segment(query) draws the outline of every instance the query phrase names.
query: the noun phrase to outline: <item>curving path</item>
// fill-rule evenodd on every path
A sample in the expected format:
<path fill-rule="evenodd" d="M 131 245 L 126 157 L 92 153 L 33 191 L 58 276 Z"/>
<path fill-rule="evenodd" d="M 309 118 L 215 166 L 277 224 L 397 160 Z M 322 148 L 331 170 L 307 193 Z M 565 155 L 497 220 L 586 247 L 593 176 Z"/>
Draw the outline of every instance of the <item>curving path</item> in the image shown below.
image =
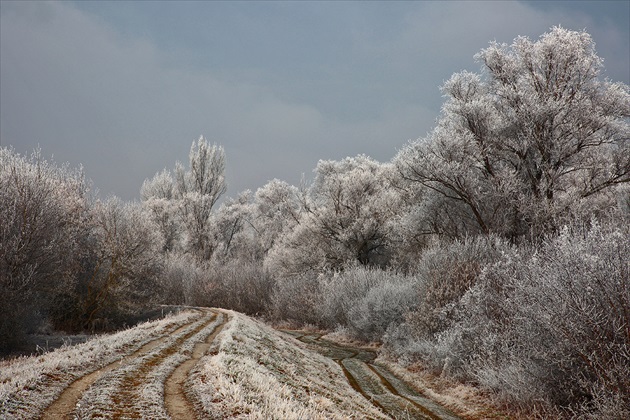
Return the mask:
<path fill-rule="evenodd" d="M 190 371 L 201 358 L 207 353 L 216 337 L 225 325 L 227 316 L 223 314 L 219 314 L 220 319 L 219 322 L 212 332 L 204 342 L 196 344 L 189 359 L 179 365 L 167 379 L 164 384 L 165 406 L 168 413 L 173 420 L 181 419 L 183 420 L 195 418 L 194 410 L 185 393 L 185 382 Z"/>
<path fill-rule="evenodd" d="M 163 344 L 171 334 L 177 334 L 189 327 L 194 321 L 194 320 L 181 326 L 176 326 L 161 336 L 145 344 L 138 350 L 84 376 L 77 379 L 69 385 L 57 399 L 46 409 L 42 415 L 43 420 L 74 419 L 73 413 L 78 402 L 85 391 L 98 379 L 122 365 L 127 364 L 146 355 L 156 348 Z"/>
<path fill-rule="evenodd" d="M 352 387 L 390 417 L 397 419 L 440 419 L 455 420 L 460 418 L 434 401 L 419 393 L 384 367 L 374 363 L 377 354 L 371 350 L 337 345 L 321 338 L 323 334 L 305 333 L 294 331 L 284 331 L 310 346 L 317 351 L 338 363 Z"/>
<path fill-rule="evenodd" d="M 104 408 L 107 412 L 107 417 L 116 418 L 143 418 L 142 395 L 147 384 L 164 389 L 164 408 L 172 418 L 194 418 L 194 411 L 183 390 L 183 385 L 189 371 L 208 350 L 216 336 L 227 321 L 227 316 L 217 310 L 209 309 L 198 309 L 199 316 L 183 325 L 174 327 L 164 335 L 149 342 L 134 352 L 104 367 L 74 381 L 43 413 L 42 419 L 72 419 L 85 414 L 86 407 L 80 407 L 81 400 L 89 392 L 106 395 L 106 400 L 110 405 Z M 166 376 L 162 372 L 171 372 Z M 103 407 L 96 408 L 102 411 Z"/>
<path fill-rule="evenodd" d="M 164 334 L 145 344 L 133 353 L 78 379 L 67 387 L 57 400 L 46 409 L 41 418 L 46 419 L 66 419 L 91 417 L 122 418 L 126 419 L 155 418 L 192 419 L 196 418 L 194 407 L 187 395 L 186 382 L 191 370 L 215 343 L 216 338 L 228 321 L 228 315 L 219 309 L 197 309 L 199 315 L 183 324 L 174 325 Z M 375 362 L 376 354 L 369 350 L 338 345 L 323 339 L 322 335 L 291 331 L 285 331 L 336 362 L 340 367 L 351 386 L 384 413 L 392 418 L 417 419 L 459 419 L 454 414 L 415 390 L 388 370 Z"/>

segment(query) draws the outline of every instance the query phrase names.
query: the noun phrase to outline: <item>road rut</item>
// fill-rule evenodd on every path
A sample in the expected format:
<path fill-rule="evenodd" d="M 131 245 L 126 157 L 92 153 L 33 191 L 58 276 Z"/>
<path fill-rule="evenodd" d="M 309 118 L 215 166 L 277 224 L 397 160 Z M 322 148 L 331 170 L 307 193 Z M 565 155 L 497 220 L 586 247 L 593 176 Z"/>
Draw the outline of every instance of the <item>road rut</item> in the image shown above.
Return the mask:
<path fill-rule="evenodd" d="M 83 394 L 90 386 L 100 378 L 115 369 L 136 359 L 142 357 L 161 345 L 167 340 L 169 335 L 176 334 L 186 329 L 194 322 L 194 320 L 182 325 L 173 327 L 159 337 L 145 344 L 136 351 L 90 373 L 77 379 L 69 385 L 55 401 L 46 409 L 42 415 L 42 420 L 73 419 L 76 405 Z"/>
<path fill-rule="evenodd" d="M 185 420 L 195 418 L 194 410 L 189 400 L 186 396 L 184 385 L 190 371 L 195 365 L 208 351 L 216 337 L 225 325 L 227 320 L 227 316 L 223 314 L 218 314 L 219 322 L 212 332 L 204 342 L 196 344 L 190 358 L 179 365 L 167 379 L 164 386 L 164 398 L 166 410 L 172 419 L 180 419 Z"/>
<path fill-rule="evenodd" d="M 352 387 L 390 417 L 397 419 L 423 419 L 432 420 L 436 419 L 457 420 L 460 418 L 437 403 L 418 392 L 381 365 L 375 363 L 376 353 L 366 349 L 337 345 L 321 338 L 323 334 L 310 333 L 306 334 L 298 331 L 283 331 L 292 335 L 299 340 L 310 345 L 313 349 L 338 363 Z"/>
<path fill-rule="evenodd" d="M 227 320 L 227 315 L 213 309 L 198 309 L 199 316 L 183 325 L 177 326 L 153 341 L 149 342 L 133 353 L 76 380 L 44 412 L 42 419 L 66 419 L 90 417 L 103 417 L 119 419 L 148 418 L 194 418 L 194 411 L 184 392 L 183 385 L 190 370 L 207 351 Z"/>

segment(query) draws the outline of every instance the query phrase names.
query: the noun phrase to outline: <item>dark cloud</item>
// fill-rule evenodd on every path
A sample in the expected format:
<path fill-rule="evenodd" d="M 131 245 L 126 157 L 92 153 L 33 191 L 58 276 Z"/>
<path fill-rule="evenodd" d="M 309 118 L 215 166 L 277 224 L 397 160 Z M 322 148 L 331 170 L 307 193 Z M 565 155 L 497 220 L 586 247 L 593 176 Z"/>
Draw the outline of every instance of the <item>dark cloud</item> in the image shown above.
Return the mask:
<path fill-rule="evenodd" d="M 407 140 L 424 136 L 438 116 L 442 100 L 438 86 L 453 73 L 462 69 L 479 70 L 472 56 L 494 39 L 508 43 L 519 34 L 536 38 L 556 23 L 572 29 L 589 29 L 606 61 L 607 77 L 629 83 L 628 24 L 564 7 L 545 9 L 523 2 L 458 2 L 278 3 L 182 2 L 82 2 L 76 3 L 0 2 L 0 138 L 3 146 L 12 146 L 24 154 L 40 144 L 44 153 L 76 166 L 81 163 L 104 195 L 114 193 L 126 199 L 137 197 L 141 181 L 178 160 L 186 160 L 191 142 L 201 135 L 226 146 L 229 195 L 261 186 L 272 177 L 298 183 L 302 173 L 310 174 L 318 159 L 337 159 L 362 153 L 388 161 Z"/>

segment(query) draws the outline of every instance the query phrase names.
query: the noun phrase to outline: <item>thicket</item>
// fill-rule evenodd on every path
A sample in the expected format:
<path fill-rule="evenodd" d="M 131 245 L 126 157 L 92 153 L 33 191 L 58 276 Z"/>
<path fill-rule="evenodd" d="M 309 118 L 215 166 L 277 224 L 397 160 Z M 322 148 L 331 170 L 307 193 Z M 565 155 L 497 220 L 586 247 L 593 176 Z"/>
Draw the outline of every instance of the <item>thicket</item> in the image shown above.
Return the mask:
<path fill-rule="evenodd" d="M 630 375 L 630 265 L 627 256 L 630 251 L 630 225 L 612 220 L 600 225 L 565 227 L 559 235 L 549 237 L 538 245 L 502 246 L 499 254 L 496 248 L 488 249 L 493 256 L 482 264 L 470 286 L 461 294 L 454 296 L 438 309 L 424 308 L 408 313 L 405 322 L 398 325 L 383 337 L 388 353 L 406 363 L 419 362 L 437 374 L 446 375 L 493 390 L 500 399 L 526 412 L 537 412 L 561 417 L 575 415 L 597 418 L 623 418 L 628 416 Z"/>
<path fill-rule="evenodd" d="M 0 353 L 7 353 L 20 348 L 24 343 L 26 334 L 49 332 L 55 330 L 92 332 L 112 329 L 121 326 L 137 315 L 153 302 L 157 296 L 154 284 L 162 264 L 152 223 L 143 209 L 136 205 L 123 203 L 117 199 L 98 201 L 90 195 L 89 186 L 80 171 L 44 159 L 38 150 L 30 156 L 20 156 L 10 149 L 2 148 L 0 152 L 0 303 Z"/>
<path fill-rule="evenodd" d="M 52 310 L 64 300 L 64 296 L 72 287 L 75 276 L 80 270 L 83 247 L 87 234 L 85 223 L 88 218 L 86 186 L 80 173 L 64 167 L 58 167 L 43 160 L 38 152 L 27 158 L 19 157 L 3 147 L 0 151 L 0 235 L 0 339 L 0 351 L 8 351 L 18 344 L 30 327 L 43 321 L 45 310 Z"/>
<path fill-rule="evenodd" d="M 319 161 L 313 182 L 294 186 L 275 179 L 253 193 L 246 191 L 217 205 L 226 189 L 224 149 L 201 138 L 192 144 L 188 165 L 177 162 L 173 171 L 164 170 L 142 184 L 140 204 L 94 198 L 80 171 L 45 161 L 38 153 L 26 158 L 0 148 L 0 352 L 14 350 L 25 333 L 49 328 L 92 331 L 120 325 L 154 303 L 218 306 L 273 320 L 340 330 L 358 340 L 383 342 L 383 351 L 403 363 L 418 363 L 437 373 L 491 390 L 498 400 L 527 415 L 588 418 L 630 418 L 630 390 L 630 92 L 627 85 L 599 79 L 603 65 L 588 34 L 555 28 L 536 41 L 518 37 L 512 45 L 492 44 L 477 55 L 482 73 L 457 73 L 442 87 L 447 98 L 436 127 L 426 138 L 408 143 L 389 164 L 362 155 L 337 161 Z"/>

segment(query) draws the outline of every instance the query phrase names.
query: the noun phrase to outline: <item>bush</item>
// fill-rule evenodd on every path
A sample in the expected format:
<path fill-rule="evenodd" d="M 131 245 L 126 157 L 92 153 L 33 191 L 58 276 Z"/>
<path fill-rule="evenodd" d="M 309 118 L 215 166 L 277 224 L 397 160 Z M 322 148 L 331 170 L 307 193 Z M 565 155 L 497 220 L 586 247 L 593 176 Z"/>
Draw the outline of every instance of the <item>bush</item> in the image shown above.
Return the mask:
<path fill-rule="evenodd" d="M 462 380 L 474 381 L 483 387 L 491 389 L 505 402 L 529 411 L 588 418 L 625 418 L 630 405 L 630 264 L 627 257 L 630 253 L 630 227 L 626 224 L 619 227 L 603 226 L 594 223 L 590 228 L 581 227 L 565 228 L 557 237 L 549 238 L 537 248 L 528 245 L 504 250 L 499 260 L 482 266 L 474 284 L 457 300 L 452 301 L 439 328 L 428 333 L 424 323 L 418 328 L 418 310 L 409 317 L 414 322 L 389 331 L 385 339 L 389 352 L 404 360 L 420 360 L 438 372 Z"/>
<path fill-rule="evenodd" d="M 526 260 L 518 276 L 500 279 L 514 289 L 509 295 L 510 302 L 505 311 L 514 321 L 513 334 L 521 344 L 521 349 L 510 349 L 512 358 L 524 359 L 546 373 L 545 377 L 533 379 L 544 382 L 542 399 L 547 399 L 551 404 L 574 408 L 578 404 L 582 410 L 594 405 L 606 406 L 608 401 L 621 401 L 625 407 L 630 407 L 630 260 L 630 226 L 604 227 L 595 224 L 589 229 L 581 228 L 565 229 L 559 236 L 546 242 L 540 252 Z"/>
<path fill-rule="evenodd" d="M 281 277 L 276 280 L 271 301 L 272 303 L 272 315 L 275 320 L 284 320 L 303 325 L 311 324 L 314 325 L 323 325 L 323 321 L 318 310 L 321 306 L 322 302 L 319 274 L 311 271 L 302 274 L 286 277 Z"/>
<path fill-rule="evenodd" d="M 194 257 L 174 252 L 165 255 L 165 260 L 163 269 L 158 279 L 162 302 L 166 304 L 183 304 L 192 305 L 195 300 L 197 295 L 201 293 L 201 285 L 204 274 L 202 269 L 198 265 Z"/>
<path fill-rule="evenodd" d="M 247 261 L 236 259 L 221 264 L 217 264 L 208 269 L 208 282 L 214 292 L 211 301 L 214 306 L 230 309 L 251 315 L 260 315 L 268 313 L 271 304 L 271 295 L 273 288 L 273 279 L 264 269 L 260 261 L 252 260 Z"/>
<path fill-rule="evenodd" d="M 322 302 L 319 308 L 322 320 L 328 328 L 345 327 L 357 339 L 369 341 L 380 341 L 387 329 L 392 325 L 396 325 L 404 321 L 404 315 L 416 305 L 418 299 L 416 279 L 388 271 L 358 266 L 353 267 L 329 277 L 322 277 L 320 286 L 322 295 Z"/>
<path fill-rule="evenodd" d="M 461 298 L 477 281 L 483 266 L 499 259 L 501 252 L 508 248 L 506 242 L 496 237 L 490 236 L 480 236 L 452 242 L 439 242 L 425 252 L 415 268 L 415 274 L 418 278 L 420 298 L 418 308 L 407 316 L 407 320 L 417 336 L 429 338 L 433 335 L 449 328 L 454 321 L 454 309 Z"/>
<path fill-rule="evenodd" d="M 398 278 L 389 276 L 384 282 L 370 289 L 367 294 L 354 305 L 349 313 L 349 327 L 356 337 L 362 340 L 373 341 L 380 341 L 387 330 L 403 322 L 405 314 L 417 304 L 416 285 L 406 277 Z"/>
<path fill-rule="evenodd" d="M 350 268 L 343 272 L 334 273 L 320 278 L 320 288 L 322 296 L 322 300 L 318 309 L 322 320 L 327 328 L 335 328 L 338 326 L 349 326 L 349 314 L 353 307 L 362 299 L 366 296 L 370 289 L 376 286 L 382 279 L 383 271 L 361 267 Z"/>

